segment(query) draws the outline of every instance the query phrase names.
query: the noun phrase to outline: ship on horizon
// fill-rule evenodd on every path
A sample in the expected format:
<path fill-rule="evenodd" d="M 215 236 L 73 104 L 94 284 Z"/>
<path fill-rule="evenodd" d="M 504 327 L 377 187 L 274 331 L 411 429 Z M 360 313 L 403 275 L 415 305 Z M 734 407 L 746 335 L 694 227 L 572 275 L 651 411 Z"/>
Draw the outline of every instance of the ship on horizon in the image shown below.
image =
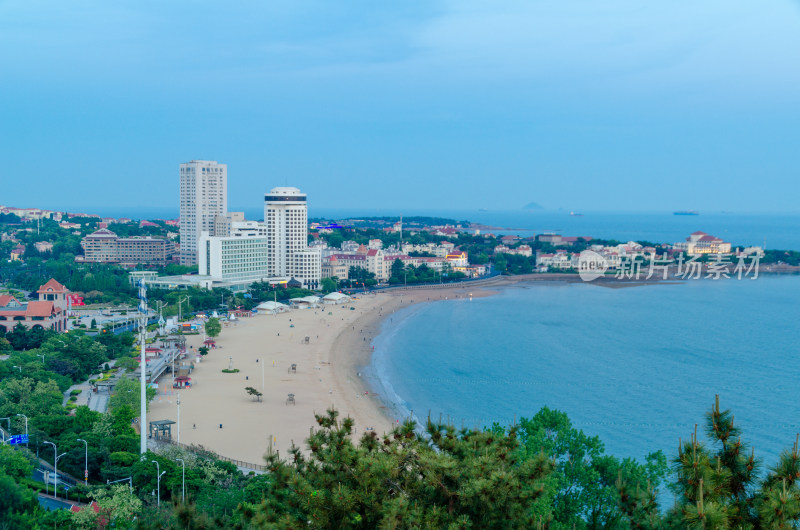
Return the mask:
<path fill-rule="evenodd" d="M 699 212 L 695 210 L 686 210 L 684 211 L 677 211 L 672 214 L 677 215 L 690 215 L 694 216 L 699 215 Z"/>

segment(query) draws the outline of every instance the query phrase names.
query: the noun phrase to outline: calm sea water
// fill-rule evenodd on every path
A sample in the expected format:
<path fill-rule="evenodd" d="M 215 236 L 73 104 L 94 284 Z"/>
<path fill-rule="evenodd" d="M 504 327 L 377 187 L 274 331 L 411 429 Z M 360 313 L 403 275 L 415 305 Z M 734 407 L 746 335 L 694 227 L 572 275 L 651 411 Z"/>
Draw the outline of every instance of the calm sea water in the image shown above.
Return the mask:
<path fill-rule="evenodd" d="M 311 217 L 339 218 L 365 216 L 410 216 L 414 215 L 435 216 L 469 221 L 500 228 L 494 233 L 515 234 L 525 237 L 544 232 L 556 232 L 569 236 L 589 236 L 602 239 L 643 240 L 659 243 L 671 243 L 682 241 L 694 231 L 701 230 L 741 246 L 764 245 L 768 248 L 800 250 L 800 214 L 706 213 L 696 216 L 676 216 L 669 212 L 650 213 L 600 212 L 586 212 L 581 216 L 571 216 L 566 211 L 532 211 L 514 210 L 504 211 L 385 209 L 335 209 L 315 208 L 312 203 L 309 213 Z M 178 209 L 138 207 L 134 208 L 107 208 L 102 211 L 91 212 L 102 216 L 169 219 L 178 217 Z M 244 211 L 248 219 L 263 219 L 263 207 L 238 208 L 231 206 L 232 211 Z"/>
<path fill-rule="evenodd" d="M 782 449 L 791 446 L 800 427 L 800 356 L 798 350 L 800 276 L 763 277 L 756 280 L 689 281 L 684 283 L 613 289 L 590 284 L 523 284 L 503 289 L 499 295 L 481 299 L 440 301 L 416 305 L 397 312 L 375 341 L 375 353 L 370 370 L 381 393 L 395 404 L 398 418 L 411 412 L 423 420 L 427 414 L 448 417 L 458 426 L 486 426 L 496 421 L 507 425 L 520 416 L 531 417 L 544 405 L 567 412 L 574 424 L 592 435 L 599 435 L 611 454 L 640 458 L 658 448 L 673 457 L 680 437 L 687 440 L 696 422 L 701 425 L 718 392 L 723 407 L 732 409 L 747 441 L 772 465 Z"/>

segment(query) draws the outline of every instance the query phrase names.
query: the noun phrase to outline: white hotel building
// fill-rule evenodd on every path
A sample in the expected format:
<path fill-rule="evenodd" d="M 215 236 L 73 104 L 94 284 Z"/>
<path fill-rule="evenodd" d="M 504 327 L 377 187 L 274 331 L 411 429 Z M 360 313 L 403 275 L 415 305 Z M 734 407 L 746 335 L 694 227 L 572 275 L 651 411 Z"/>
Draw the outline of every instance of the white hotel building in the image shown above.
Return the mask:
<path fill-rule="evenodd" d="M 200 239 L 198 261 L 199 276 L 207 276 L 226 284 L 233 290 L 246 289 L 251 282 L 267 280 L 268 246 L 266 237 L 254 235 L 233 236 L 223 237 L 210 236 L 207 232 L 203 232 Z"/>
<path fill-rule="evenodd" d="M 307 196 L 294 187 L 276 187 L 265 195 L 264 216 L 264 221 L 267 227 L 267 236 L 270 247 L 269 268 L 270 275 L 276 277 L 290 276 L 291 270 L 291 257 L 293 253 L 308 248 Z"/>
<path fill-rule="evenodd" d="M 272 278 L 294 278 L 302 283 L 305 288 L 318 289 L 321 275 L 321 255 L 320 250 L 308 247 L 307 195 L 292 187 L 276 187 L 265 195 L 264 212 L 264 221 L 269 248 L 268 271 Z"/>
<path fill-rule="evenodd" d="M 194 160 L 180 165 L 180 265 L 197 265 L 198 243 L 201 233 L 205 231 L 213 235 L 217 216 L 225 217 L 227 212 L 227 165 L 215 161 Z"/>

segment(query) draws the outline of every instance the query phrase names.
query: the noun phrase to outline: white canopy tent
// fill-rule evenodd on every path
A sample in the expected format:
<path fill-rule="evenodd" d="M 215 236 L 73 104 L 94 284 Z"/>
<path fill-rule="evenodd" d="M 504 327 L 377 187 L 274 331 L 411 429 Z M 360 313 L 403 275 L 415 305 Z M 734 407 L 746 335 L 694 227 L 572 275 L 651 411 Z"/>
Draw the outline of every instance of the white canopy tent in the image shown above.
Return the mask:
<path fill-rule="evenodd" d="M 342 293 L 337 292 L 333 292 L 324 296 L 322 299 L 324 304 L 338 304 L 347 303 L 351 301 L 351 297 Z"/>
<path fill-rule="evenodd" d="M 270 314 L 274 314 L 286 312 L 290 309 L 287 305 L 278 302 L 270 301 L 266 301 L 268 302 L 263 302 L 257 306 L 258 311 Z"/>
<path fill-rule="evenodd" d="M 290 301 L 293 307 L 302 308 L 317 307 L 320 301 L 320 297 L 316 296 L 307 296 L 305 297 L 292 298 Z"/>

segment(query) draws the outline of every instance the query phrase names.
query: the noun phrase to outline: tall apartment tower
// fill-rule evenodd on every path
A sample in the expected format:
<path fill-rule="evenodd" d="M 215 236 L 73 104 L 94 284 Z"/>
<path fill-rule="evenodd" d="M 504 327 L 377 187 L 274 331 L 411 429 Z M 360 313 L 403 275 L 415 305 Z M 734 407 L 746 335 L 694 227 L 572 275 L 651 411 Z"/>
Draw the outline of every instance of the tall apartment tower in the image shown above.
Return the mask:
<path fill-rule="evenodd" d="M 180 265 L 196 265 L 198 261 L 198 243 L 201 232 L 206 231 L 213 235 L 217 216 L 225 216 L 227 212 L 227 165 L 215 161 L 194 160 L 180 165 Z"/>
<path fill-rule="evenodd" d="M 264 218 L 267 229 L 268 244 L 271 251 L 268 260 L 268 274 L 272 277 L 284 277 L 293 275 L 294 264 L 293 253 L 307 249 L 308 245 L 307 196 L 294 187 L 276 187 L 265 195 Z"/>

